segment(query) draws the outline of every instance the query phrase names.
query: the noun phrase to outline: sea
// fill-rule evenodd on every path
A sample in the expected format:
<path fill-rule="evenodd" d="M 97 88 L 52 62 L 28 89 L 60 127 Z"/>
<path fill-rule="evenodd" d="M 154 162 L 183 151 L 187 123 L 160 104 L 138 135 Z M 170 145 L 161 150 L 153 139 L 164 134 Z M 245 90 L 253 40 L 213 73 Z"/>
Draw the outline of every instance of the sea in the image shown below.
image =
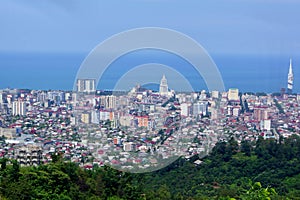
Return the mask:
<path fill-rule="evenodd" d="M 0 89 L 13 88 L 43 90 L 73 90 L 76 77 L 81 65 L 88 55 L 88 52 L 80 53 L 15 53 L 0 52 Z M 287 82 L 287 76 L 289 68 L 290 57 L 286 55 L 268 55 L 222 54 L 209 54 L 216 65 L 222 77 L 226 90 L 230 88 L 237 88 L 242 92 L 264 92 L 268 93 L 279 92 L 281 88 L 286 88 Z M 187 61 L 180 57 L 171 53 L 158 50 L 146 50 L 142 51 L 137 51 L 129 54 L 123 55 L 106 68 L 104 80 L 98 84 L 97 88 L 103 90 L 108 90 L 113 88 L 118 78 L 128 71 L 136 66 L 151 63 L 156 63 L 166 65 L 179 71 L 191 84 L 196 91 L 207 90 L 205 82 L 199 73 L 193 69 Z M 297 58 L 293 58 L 294 86 L 293 92 L 300 92 L 300 62 Z M 168 80 L 168 83 L 174 82 L 176 85 L 176 80 Z M 166 74 L 167 79 L 169 74 Z"/>

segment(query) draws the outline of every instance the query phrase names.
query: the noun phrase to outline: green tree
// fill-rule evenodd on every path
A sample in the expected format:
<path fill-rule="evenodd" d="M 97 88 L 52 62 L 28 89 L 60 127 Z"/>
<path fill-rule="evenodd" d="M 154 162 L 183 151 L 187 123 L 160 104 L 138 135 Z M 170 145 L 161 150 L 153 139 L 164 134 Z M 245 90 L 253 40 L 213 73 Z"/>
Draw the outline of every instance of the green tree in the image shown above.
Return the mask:
<path fill-rule="evenodd" d="M 2 158 L 0 159 L 1 171 L 4 171 L 6 169 L 6 165 L 8 160 L 7 158 Z"/>
<path fill-rule="evenodd" d="M 263 188 L 260 182 L 255 182 L 251 187 L 245 194 L 241 195 L 241 199 L 244 200 L 271 200 L 271 197 L 275 197 L 278 196 L 275 190 L 275 189 L 269 187 L 265 188 Z"/>
<path fill-rule="evenodd" d="M 251 152 L 252 148 L 251 143 L 247 140 L 243 140 L 241 143 L 241 152 L 245 154 L 247 156 L 251 156 Z"/>
<path fill-rule="evenodd" d="M 160 186 L 160 187 L 157 191 L 157 195 L 155 199 L 160 200 L 171 200 L 172 198 L 171 199 L 171 194 L 168 187 L 166 186 L 168 185 L 163 184 L 165 185 Z"/>

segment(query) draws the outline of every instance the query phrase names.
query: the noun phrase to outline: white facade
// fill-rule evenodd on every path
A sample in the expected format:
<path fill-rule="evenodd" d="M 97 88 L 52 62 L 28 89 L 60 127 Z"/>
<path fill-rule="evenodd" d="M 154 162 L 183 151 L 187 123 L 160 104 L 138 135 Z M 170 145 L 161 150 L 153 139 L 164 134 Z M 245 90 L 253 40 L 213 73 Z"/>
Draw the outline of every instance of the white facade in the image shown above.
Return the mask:
<path fill-rule="evenodd" d="M 54 101 L 59 104 L 61 103 L 59 102 L 65 101 L 65 96 L 64 92 L 56 91 L 52 92 L 48 92 L 48 99 Z"/>
<path fill-rule="evenodd" d="M 134 150 L 133 145 L 133 143 L 131 142 L 124 142 L 123 145 L 123 150 L 128 152 L 129 151 L 133 151 Z"/>
<path fill-rule="evenodd" d="M 3 95 L 1 91 L 0 93 L 0 104 L 4 103 L 3 102 Z"/>
<path fill-rule="evenodd" d="M 271 120 L 267 119 L 269 120 L 265 120 L 261 121 L 263 122 L 263 128 L 262 126 L 263 130 L 265 130 L 270 131 L 271 129 Z"/>
<path fill-rule="evenodd" d="M 160 83 L 160 87 L 159 91 L 160 95 L 165 96 L 169 95 L 168 94 L 168 87 L 167 80 L 164 74 L 163 76 Z"/>
<path fill-rule="evenodd" d="M 91 123 L 95 124 L 99 124 L 100 120 L 100 114 L 98 110 L 93 110 L 91 113 Z"/>
<path fill-rule="evenodd" d="M 231 101 L 238 101 L 239 99 L 239 90 L 235 88 L 233 89 L 232 87 L 230 90 L 229 88 L 228 95 L 228 100 Z"/>
<path fill-rule="evenodd" d="M 81 121 L 86 124 L 90 124 L 91 122 L 91 117 L 90 113 L 82 113 L 81 116 Z"/>
<path fill-rule="evenodd" d="M 207 98 L 206 91 L 204 90 L 202 90 L 199 96 L 199 99 L 202 100 L 206 99 Z"/>
<path fill-rule="evenodd" d="M 91 93 L 96 91 L 96 80 L 94 79 L 78 79 L 77 82 L 77 92 Z"/>
<path fill-rule="evenodd" d="M 116 96 L 110 95 L 112 96 L 107 96 L 107 104 L 106 108 L 111 109 L 117 108 L 116 107 Z"/>
<path fill-rule="evenodd" d="M 22 116 L 26 115 L 26 102 L 20 101 L 15 101 L 14 103 L 13 101 L 12 114 L 15 115 L 22 115 Z"/>
<path fill-rule="evenodd" d="M 290 63 L 288 77 L 288 84 L 287 88 L 289 93 L 291 93 L 293 88 L 293 74 L 292 65 L 292 61 L 290 58 Z"/>
<path fill-rule="evenodd" d="M 217 91 L 212 91 L 211 95 L 213 99 L 214 98 L 219 98 L 219 92 Z"/>
<path fill-rule="evenodd" d="M 104 106 L 105 109 L 112 109 L 116 108 L 116 96 L 112 95 L 108 95 L 110 96 L 101 96 L 99 100 L 100 100 L 100 105 Z"/>
<path fill-rule="evenodd" d="M 181 111 L 181 115 L 184 116 L 189 116 L 189 111 L 188 113 L 189 108 L 189 104 L 185 103 L 183 103 L 180 105 Z"/>
<path fill-rule="evenodd" d="M 103 121 L 110 120 L 110 112 L 106 111 L 100 111 L 99 119 Z"/>
<path fill-rule="evenodd" d="M 239 107 L 238 107 L 234 107 L 232 113 L 232 115 L 237 117 L 238 115 L 239 117 L 240 109 Z"/>
<path fill-rule="evenodd" d="M 208 107 L 208 102 L 204 101 L 200 101 L 196 103 L 193 106 L 193 114 L 194 116 L 201 115 L 205 115 L 203 116 L 207 115 Z"/>

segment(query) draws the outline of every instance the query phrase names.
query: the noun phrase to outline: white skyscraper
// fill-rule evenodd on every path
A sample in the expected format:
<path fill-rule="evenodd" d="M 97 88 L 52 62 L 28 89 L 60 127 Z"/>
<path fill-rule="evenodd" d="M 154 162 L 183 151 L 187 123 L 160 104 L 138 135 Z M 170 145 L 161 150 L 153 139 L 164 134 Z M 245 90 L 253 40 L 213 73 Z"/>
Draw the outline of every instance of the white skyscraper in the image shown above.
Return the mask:
<path fill-rule="evenodd" d="M 168 87 L 167 80 L 164 74 L 163 76 L 160 83 L 160 87 L 159 91 L 160 95 L 165 96 L 169 95 L 168 94 Z"/>
<path fill-rule="evenodd" d="M 203 116 L 207 115 L 208 109 L 208 102 L 204 101 L 200 101 L 198 102 L 193 104 L 193 115 L 196 116 L 201 115 L 205 115 Z"/>
<path fill-rule="evenodd" d="M 93 110 L 91 113 L 91 123 L 95 124 L 99 124 L 100 120 L 100 112 L 97 110 Z"/>
<path fill-rule="evenodd" d="M 96 86 L 96 80 L 94 79 L 78 79 L 77 82 L 77 92 L 92 93 L 96 91 L 95 84 Z"/>
<path fill-rule="evenodd" d="M 26 115 L 26 103 L 22 101 L 15 101 L 14 103 L 13 101 L 12 114 L 15 115 L 22 115 L 22 116 Z"/>
<path fill-rule="evenodd" d="M 3 102 L 3 95 L 1 91 L 0 93 L 0 104 L 4 103 Z"/>
<path fill-rule="evenodd" d="M 287 90 L 289 94 L 291 94 L 293 89 L 293 74 L 292 63 L 292 59 L 290 59 L 290 63 L 288 77 L 288 81 Z"/>
<path fill-rule="evenodd" d="M 116 98 L 117 100 L 116 96 L 112 95 L 108 95 L 110 96 L 101 96 L 100 99 L 100 103 L 103 107 L 104 106 L 105 109 L 112 109 L 116 108 Z"/>

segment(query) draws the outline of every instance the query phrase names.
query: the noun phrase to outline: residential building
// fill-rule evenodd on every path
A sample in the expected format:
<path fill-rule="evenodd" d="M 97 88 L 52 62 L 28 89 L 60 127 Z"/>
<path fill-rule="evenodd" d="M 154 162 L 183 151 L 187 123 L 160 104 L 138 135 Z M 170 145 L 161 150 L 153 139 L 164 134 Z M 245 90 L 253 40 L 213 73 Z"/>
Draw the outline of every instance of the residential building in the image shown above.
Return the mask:
<path fill-rule="evenodd" d="M 12 109 L 12 113 L 14 116 L 17 115 L 22 115 L 22 116 L 26 115 L 27 110 L 26 109 L 27 105 L 26 107 L 26 102 L 24 102 L 20 100 L 16 101 L 14 101 L 13 104 Z"/>

